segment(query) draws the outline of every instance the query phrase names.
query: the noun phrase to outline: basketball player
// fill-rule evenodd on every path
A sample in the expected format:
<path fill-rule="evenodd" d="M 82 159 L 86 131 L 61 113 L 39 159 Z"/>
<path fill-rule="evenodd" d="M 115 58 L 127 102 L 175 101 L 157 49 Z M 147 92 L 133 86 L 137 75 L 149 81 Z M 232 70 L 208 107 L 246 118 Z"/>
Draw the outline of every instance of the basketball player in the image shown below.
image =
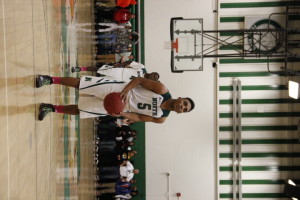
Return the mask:
<path fill-rule="evenodd" d="M 104 76 L 109 79 L 118 80 L 120 80 L 126 82 L 130 82 L 133 78 L 138 77 L 142 77 L 156 81 L 158 81 L 159 77 L 159 75 L 157 72 L 147 73 L 144 65 L 140 63 L 132 61 L 128 61 L 121 63 L 117 63 L 110 65 L 104 65 L 100 68 L 94 67 L 72 67 L 71 70 L 73 72 L 86 71 L 97 72 L 100 76 Z"/>
<path fill-rule="evenodd" d="M 159 82 L 139 77 L 133 79 L 127 84 L 121 81 L 112 80 L 100 77 L 84 76 L 81 79 L 69 77 L 52 77 L 44 75 L 37 75 L 36 80 L 36 87 L 38 88 L 45 85 L 58 84 L 73 87 L 79 90 L 79 101 L 78 105 L 65 105 L 67 106 L 47 104 L 42 103 L 40 106 L 38 119 L 43 120 L 46 115 L 51 112 L 61 113 L 75 115 L 80 115 L 81 118 L 86 118 L 103 116 L 108 114 L 104 108 L 103 101 L 106 95 L 112 92 L 121 92 L 121 96 L 125 100 L 126 104 L 124 111 L 118 115 L 135 122 L 139 121 L 159 123 L 163 123 L 171 111 L 174 111 L 178 113 L 190 112 L 194 107 L 194 103 L 192 99 L 188 98 L 181 98 L 173 99 L 166 86 Z"/>

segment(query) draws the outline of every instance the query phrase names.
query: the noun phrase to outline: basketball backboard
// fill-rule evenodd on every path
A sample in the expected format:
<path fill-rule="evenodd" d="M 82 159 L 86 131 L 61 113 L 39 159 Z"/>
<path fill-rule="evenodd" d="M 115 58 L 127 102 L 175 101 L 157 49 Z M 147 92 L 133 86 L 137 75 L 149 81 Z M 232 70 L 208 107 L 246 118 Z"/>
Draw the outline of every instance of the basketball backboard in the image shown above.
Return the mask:
<path fill-rule="evenodd" d="M 190 19 L 176 18 L 171 18 L 170 27 L 170 31 L 172 44 L 171 51 L 171 71 L 177 73 L 175 72 L 192 71 L 203 71 L 203 37 L 202 33 L 203 27 L 203 19 L 199 18 Z"/>

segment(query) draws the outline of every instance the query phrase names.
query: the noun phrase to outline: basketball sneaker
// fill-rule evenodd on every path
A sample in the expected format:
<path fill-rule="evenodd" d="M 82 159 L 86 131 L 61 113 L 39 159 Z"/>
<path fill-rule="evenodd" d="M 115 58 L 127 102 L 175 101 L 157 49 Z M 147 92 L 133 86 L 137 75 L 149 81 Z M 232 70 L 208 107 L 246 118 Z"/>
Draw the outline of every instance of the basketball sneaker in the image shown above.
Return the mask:
<path fill-rule="evenodd" d="M 36 78 L 36 87 L 39 88 L 45 85 L 51 85 L 52 83 L 52 78 L 50 76 L 46 75 L 37 75 Z"/>
<path fill-rule="evenodd" d="M 41 103 L 39 109 L 39 113 L 38 118 L 41 122 L 43 120 L 48 113 L 55 112 L 54 106 L 51 104 L 47 104 Z"/>
<path fill-rule="evenodd" d="M 71 70 L 72 73 L 76 72 L 80 72 L 81 70 L 81 68 L 79 67 L 72 67 Z"/>

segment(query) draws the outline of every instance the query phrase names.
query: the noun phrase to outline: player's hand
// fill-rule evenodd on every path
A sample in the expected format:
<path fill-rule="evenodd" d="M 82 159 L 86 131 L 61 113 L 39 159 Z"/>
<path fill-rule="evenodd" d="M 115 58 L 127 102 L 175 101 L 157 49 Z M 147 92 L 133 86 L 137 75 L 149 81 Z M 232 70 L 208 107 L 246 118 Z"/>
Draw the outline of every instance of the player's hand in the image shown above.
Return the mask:
<path fill-rule="evenodd" d="M 133 121 L 125 118 L 123 121 L 123 123 L 129 125 L 133 123 Z"/>
<path fill-rule="evenodd" d="M 125 62 L 125 57 L 123 56 L 120 61 L 121 63 Z"/>
<path fill-rule="evenodd" d="M 120 94 L 122 98 L 122 100 L 126 102 L 127 97 L 128 93 L 128 91 L 124 90 L 122 90 Z"/>
<path fill-rule="evenodd" d="M 122 117 L 123 116 L 123 112 L 122 112 L 118 114 L 111 114 L 112 117 Z"/>

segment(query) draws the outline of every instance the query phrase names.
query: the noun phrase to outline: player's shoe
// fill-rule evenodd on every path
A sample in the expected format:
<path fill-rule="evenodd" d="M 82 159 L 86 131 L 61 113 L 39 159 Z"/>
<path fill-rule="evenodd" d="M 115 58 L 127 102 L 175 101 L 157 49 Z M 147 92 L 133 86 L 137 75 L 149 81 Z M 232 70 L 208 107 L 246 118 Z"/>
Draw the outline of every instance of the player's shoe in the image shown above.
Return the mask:
<path fill-rule="evenodd" d="M 72 67 L 71 70 L 72 73 L 76 72 L 80 72 L 81 70 L 81 68 L 79 67 Z"/>
<path fill-rule="evenodd" d="M 50 76 L 46 75 L 37 75 L 36 78 L 36 87 L 39 88 L 45 85 L 51 85 L 52 83 L 52 78 Z"/>
<path fill-rule="evenodd" d="M 38 118 L 41 122 L 43 120 L 48 113 L 55 112 L 54 106 L 51 104 L 46 104 L 42 103 L 41 105 L 40 103 L 39 112 Z"/>

